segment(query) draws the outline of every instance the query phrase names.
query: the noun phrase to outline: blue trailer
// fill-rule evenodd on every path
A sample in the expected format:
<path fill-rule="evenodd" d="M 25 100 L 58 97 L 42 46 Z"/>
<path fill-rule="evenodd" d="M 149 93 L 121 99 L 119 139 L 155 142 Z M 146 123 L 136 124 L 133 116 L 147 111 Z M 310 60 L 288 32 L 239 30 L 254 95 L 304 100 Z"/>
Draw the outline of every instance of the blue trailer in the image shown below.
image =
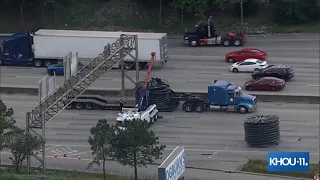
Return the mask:
<path fill-rule="evenodd" d="M 208 86 L 208 93 L 207 97 L 194 95 L 188 97 L 184 99 L 183 109 L 187 112 L 191 112 L 195 111 L 198 112 L 202 112 L 208 109 L 214 109 L 230 111 L 234 111 L 243 114 L 250 112 L 254 112 L 257 106 L 256 97 L 251 95 L 245 94 L 241 92 L 241 87 L 232 84 L 226 81 L 222 80 L 215 80 L 212 84 Z"/>

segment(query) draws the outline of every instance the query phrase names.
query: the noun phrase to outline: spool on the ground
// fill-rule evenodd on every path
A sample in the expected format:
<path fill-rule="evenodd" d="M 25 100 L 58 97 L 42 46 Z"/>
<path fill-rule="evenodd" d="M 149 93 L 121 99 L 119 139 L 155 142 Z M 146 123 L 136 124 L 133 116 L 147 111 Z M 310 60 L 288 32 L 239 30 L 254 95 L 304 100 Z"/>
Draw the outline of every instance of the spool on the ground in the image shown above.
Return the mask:
<path fill-rule="evenodd" d="M 255 115 L 247 118 L 244 121 L 245 140 L 249 146 L 255 147 L 259 147 L 268 146 L 274 144 L 278 145 L 280 141 L 279 117 L 280 116 L 274 115 Z"/>

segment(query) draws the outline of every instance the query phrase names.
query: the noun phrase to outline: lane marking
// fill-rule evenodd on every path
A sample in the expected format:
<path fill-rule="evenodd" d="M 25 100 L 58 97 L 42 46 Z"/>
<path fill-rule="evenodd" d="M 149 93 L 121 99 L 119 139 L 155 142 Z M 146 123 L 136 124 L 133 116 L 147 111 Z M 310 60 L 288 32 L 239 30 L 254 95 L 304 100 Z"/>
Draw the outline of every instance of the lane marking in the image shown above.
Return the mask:
<path fill-rule="evenodd" d="M 320 87 L 320 85 L 306 85 L 309 87 Z"/>
<path fill-rule="evenodd" d="M 229 147 L 228 148 L 220 149 L 200 149 L 186 148 L 184 149 L 188 151 L 199 152 L 221 152 L 238 153 L 263 153 L 268 152 L 268 150 L 264 151 L 245 150 L 232 150 L 228 149 Z M 86 145 L 74 145 L 70 144 L 68 145 L 59 145 L 61 146 L 78 147 L 82 147 L 89 148 L 92 146 Z M 167 146 L 168 147 L 164 149 L 166 150 L 172 150 L 177 146 Z M 57 144 L 45 144 L 49 146 L 55 146 L 59 144 Z M 318 155 L 318 152 L 314 153 L 311 153 L 309 154 Z"/>
<path fill-rule="evenodd" d="M 50 147 L 45 149 L 45 150 L 49 150 L 54 149 L 60 147 L 60 145 L 55 145 L 57 146 Z"/>
<path fill-rule="evenodd" d="M 69 157 L 76 156 L 89 153 L 92 153 L 92 151 L 86 151 L 82 152 L 76 153 L 69 155 Z M 90 155 L 91 155 L 92 154 L 90 154 Z"/>

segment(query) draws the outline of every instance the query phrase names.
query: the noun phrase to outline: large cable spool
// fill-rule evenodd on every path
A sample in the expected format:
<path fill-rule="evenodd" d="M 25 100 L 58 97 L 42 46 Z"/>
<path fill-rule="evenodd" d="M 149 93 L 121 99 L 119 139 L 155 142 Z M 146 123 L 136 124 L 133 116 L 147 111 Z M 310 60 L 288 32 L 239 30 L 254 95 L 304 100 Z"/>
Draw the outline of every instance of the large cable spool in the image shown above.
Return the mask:
<path fill-rule="evenodd" d="M 148 104 L 151 105 L 151 104 L 155 104 L 157 105 L 157 109 L 162 112 L 167 112 L 174 111 L 179 104 L 181 102 L 179 102 L 174 98 L 175 96 L 175 94 L 173 90 L 171 90 L 169 85 L 168 82 L 165 81 L 159 78 L 150 78 L 148 82 L 148 87 L 147 87 L 149 94 Z M 136 98 L 137 96 L 137 101 L 139 98 L 139 93 L 137 93 Z"/>
<path fill-rule="evenodd" d="M 280 141 L 279 117 L 280 116 L 274 115 L 255 115 L 245 119 L 244 123 L 245 139 L 245 140 L 249 146 L 255 147 L 268 146 L 274 144 L 278 145 Z"/>

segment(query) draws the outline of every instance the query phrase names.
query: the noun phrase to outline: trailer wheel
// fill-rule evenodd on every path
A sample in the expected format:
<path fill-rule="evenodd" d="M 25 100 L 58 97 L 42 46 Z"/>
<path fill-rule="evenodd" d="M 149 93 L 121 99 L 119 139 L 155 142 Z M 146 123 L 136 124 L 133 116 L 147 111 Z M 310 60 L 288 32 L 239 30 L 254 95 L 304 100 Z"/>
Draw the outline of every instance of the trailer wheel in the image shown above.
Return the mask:
<path fill-rule="evenodd" d="M 67 109 L 72 109 L 73 105 L 72 107 L 72 103 L 71 103 L 67 105 L 66 108 Z"/>
<path fill-rule="evenodd" d="M 92 107 L 92 103 L 86 103 L 85 106 L 87 110 L 91 110 L 93 106 Z"/>
<path fill-rule="evenodd" d="M 132 67 L 133 63 L 125 62 L 124 67 L 126 70 L 130 70 Z"/>
<path fill-rule="evenodd" d="M 184 103 L 184 108 L 185 112 L 192 112 L 193 110 L 193 104 L 191 103 Z"/>
<path fill-rule="evenodd" d="M 46 60 L 44 63 L 45 67 L 47 67 L 52 64 L 53 64 L 51 60 Z"/>
<path fill-rule="evenodd" d="M 244 106 L 240 106 L 238 110 L 241 114 L 246 114 L 248 111 L 248 109 Z"/>
<path fill-rule="evenodd" d="M 42 67 L 43 62 L 40 60 L 34 60 L 34 66 L 37 67 Z"/>
<path fill-rule="evenodd" d="M 81 104 L 83 103 L 76 103 L 76 109 L 81 110 L 83 105 Z"/>
<path fill-rule="evenodd" d="M 202 103 L 197 103 L 196 110 L 199 114 L 200 113 L 204 111 L 204 103 L 200 102 Z"/>

